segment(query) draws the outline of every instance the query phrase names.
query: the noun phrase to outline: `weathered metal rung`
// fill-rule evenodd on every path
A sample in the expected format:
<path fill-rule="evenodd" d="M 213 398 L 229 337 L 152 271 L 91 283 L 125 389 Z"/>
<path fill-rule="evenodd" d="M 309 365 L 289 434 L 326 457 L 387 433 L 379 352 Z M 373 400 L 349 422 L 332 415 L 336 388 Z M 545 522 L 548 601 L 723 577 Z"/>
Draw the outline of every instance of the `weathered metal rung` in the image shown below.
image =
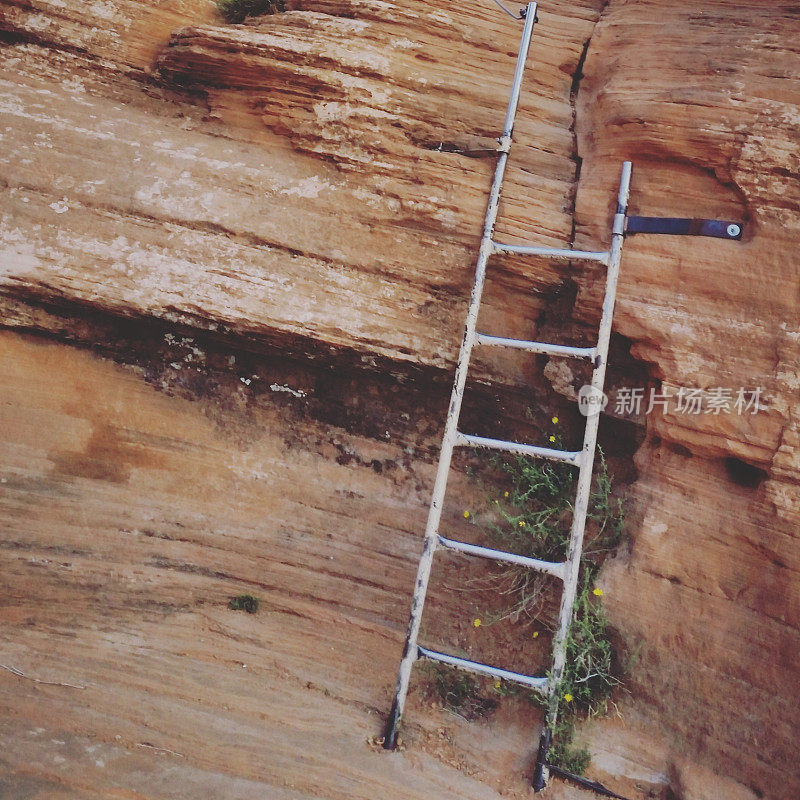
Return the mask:
<path fill-rule="evenodd" d="M 456 435 L 454 445 L 459 446 L 469 446 L 500 450 L 517 454 L 530 456 L 569 464 L 580 467 L 583 453 L 579 451 L 574 452 L 558 450 L 537 446 L 464 434 L 459 431 Z"/>
<path fill-rule="evenodd" d="M 608 266 L 611 252 L 606 251 L 587 251 L 568 249 L 498 243 L 492 241 L 492 252 L 496 254 L 502 253 L 533 256 L 563 260 L 595 261 Z"/>
<path fill-rule="evenodd" d="M 530 676 L 498 668 L 431 650 L 418 646 L 419 657 L 423 657 L 473 672 L 487 675 L 504 680 L 516 682 L 534 689 L 543 694 L 547 693 L 548 678 Z"/>
<path fill-rule="evenodd" d="M 471 555 L 516 564 L 563 579 L 566 565 L 562 562 L 550 562 L 507 552 L 449 539 L 439 535 L 438 540 L 441 545 L 449 549 Z"/>
<path fill-rule="evenodd" d="M 595 347 L 578 347 L 514 339 L 493 336 L 477 332 L 475 341 L 477 345 L 491 346 L 500 346 L 523 350 L 531 353 L 582 359 L 594 362 L 597 356 L 597 351 Z"/>

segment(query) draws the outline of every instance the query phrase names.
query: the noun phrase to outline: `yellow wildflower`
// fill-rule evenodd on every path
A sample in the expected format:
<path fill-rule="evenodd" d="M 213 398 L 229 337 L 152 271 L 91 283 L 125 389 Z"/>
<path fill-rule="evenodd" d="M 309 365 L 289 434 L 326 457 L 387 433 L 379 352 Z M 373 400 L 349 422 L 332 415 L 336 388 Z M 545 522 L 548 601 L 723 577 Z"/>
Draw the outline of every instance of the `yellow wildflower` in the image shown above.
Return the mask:
<path fill-rule="evenodd" d="M 534 631 L 532 635 L 534 639 L 538 637 L 539 636 L 539 632 L 538 631 Z"/>
<path fill-rule="evenodd" d="M 599 597 L 604 595 L 602 588 L 597 587 L 593 589 L 593 593 L 594 595 Z"/>
<path fill-rule="evenodd" d="M 564 700 L 569 703 L 570 702 L 574 699 L 572 695 L 573 694 L 567 693 L 564 696 Z"/>
<path fill-rule="evenodd" d="M 557 416 L 553 416 L 551 422 L 552 420 L 552 424 L 558 424 L 559 420 Z"/>
<path fill-rule="evenodd" d="M 497 679 L 494 684 L 494 688 L 496 689 L 500 689 L 501 685 L 501 683 L 500 679 Z"/>
<path fill-rule="evenodd" d="M 554 435 L 550 435 L 552 436 L 549 436 L 549 440 L 552 444 L 553 443 L 556 441 L 556 437 Z"/>
<path fill-rule="evenodd" d="M 525 522 L 521 520 L 518 522 L 518 526 L 521 528 L 525 527 Z"/>
<path fill-rule="evenodd" d="M 482 623 L 480 619 L 479 618 L 475 618 L 473 622 L 473 626 L 476 628 L 480 627 L 480 626 Z"/>
<path fill-rule="evenodd" d="M 470 513 L 468 510 L 464 510 L 463 515 L 464 518 L 467 519 L 470 517 Z"/>
<path fill-rule="evenodd" d="M 510 497 L 509 496 L 509 492 L 507 491 L 505 491 L 503 496 L 506 498 Z"/>

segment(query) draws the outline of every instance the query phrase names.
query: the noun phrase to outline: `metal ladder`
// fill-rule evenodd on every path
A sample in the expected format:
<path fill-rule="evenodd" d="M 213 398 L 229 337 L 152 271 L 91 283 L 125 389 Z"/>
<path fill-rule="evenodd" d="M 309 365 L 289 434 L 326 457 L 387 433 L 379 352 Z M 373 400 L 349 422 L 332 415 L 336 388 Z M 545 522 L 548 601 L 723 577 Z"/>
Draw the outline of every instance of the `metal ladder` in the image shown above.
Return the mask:
<path fill-rule="evenodd" d="M 395 749 L 413 664 L 422 657 L 471 671 L 522 684 L 543 694 L 548 700 L 548 714 L 542 731 L 533 783 L 537 791 L 545 786 L 548 778 L 547 757 L 558 708 L 558 689 L 565 665 L 567 640 L 577 588 L 599 421 L 600 408 L 587 416 L 582 451 L 572 452 L 466 434 L 457 429 L 471 355 L 474 345 L 508 347 L 537 354 L 588 360 L 593 364 L 591 391 L 598 399 L 603 390 L 624 233 L 632 163 L 623 163 L 616 211 L 611 232 L 611 245 L 608 251 L 586 251 L 496 243 L 493 238 L 501 189 L 510 147 L 521 84 L 536 19 L 537 2 L 530 2 L 524 12 L 524 26 L 488 205 L 462 344 L 460 349 L 411 608 L 410 619 L 392 706 L 386 725 L 383 746 L 387 749 Z M 470 555 L 521 565 L 562 579 L 563 589 L 553 652 L 553 665 L 549 676 L 529 676 L 434 651 L 418 645 L 418 636 L 434 555 L 438 546 Z M 549 562 L 452 540 L 438 534 L 453 449 L 458 446 L 477 447 L 542 458 L 573 465 L 579 469 L 572 528 L 565 562 Z M 576 347 L 498 337 L 475 331 L 489 256 L 503 253 L 558 259 L 596 262 L 607 267 L 606 288 L 596 346 Z"/>

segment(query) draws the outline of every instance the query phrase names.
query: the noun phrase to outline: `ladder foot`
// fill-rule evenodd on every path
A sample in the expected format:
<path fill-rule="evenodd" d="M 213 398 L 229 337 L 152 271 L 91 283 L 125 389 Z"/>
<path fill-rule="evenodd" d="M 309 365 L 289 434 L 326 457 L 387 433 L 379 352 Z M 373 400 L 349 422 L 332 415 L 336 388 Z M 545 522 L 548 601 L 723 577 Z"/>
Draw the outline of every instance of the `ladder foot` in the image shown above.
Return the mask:
<path fill-rule="evenodd" d="M 391 709 L 385 727 L 382 747 L 387 750 L 396 750 L 399 729 L 400 715 L 397 698 L 395 698 L 392 704 Z"/>
<path fill-rule="evenodd" d="M 532 781 L 532 786 L 535 792 L 539 792 L 546 788 L 549 777 L 549 773 L 547 761 L 552 740 L 552 733 L 550 727 L 545 722 L 540 738 L 536 761 Z"/>

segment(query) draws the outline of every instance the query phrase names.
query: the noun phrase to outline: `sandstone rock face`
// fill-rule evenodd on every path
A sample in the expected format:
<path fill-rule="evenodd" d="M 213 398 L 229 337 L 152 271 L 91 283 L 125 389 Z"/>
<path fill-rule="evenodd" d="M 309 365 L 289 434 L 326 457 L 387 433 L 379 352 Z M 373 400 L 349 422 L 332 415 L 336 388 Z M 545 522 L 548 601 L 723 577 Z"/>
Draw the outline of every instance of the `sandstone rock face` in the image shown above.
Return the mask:
<path fill-rule="evenodd" d="M 685 414 L 672 409 L 648 419 L 650 442 L 637 453 L 637 527 L 629 557 L 610 568 L 614 615 L 624 630 L 644 642 L 639 686 L 669 735 L 698 753 L 703 766 L 734 777 L 769 796 L 790 797 L 798 792 L 794 734 L 800 724 L 800 710 L 786 689 L 797 684 L 798 625 L 800 621 L 798 518 L 797 390 L 800 360 L 796 314 L 800 276 L 794 252 L 800 227 L 800 160 L 796 148 L 799 92 L 794 67 L 800 21 L 782 4 L 690 3 L 663 8 L 660 3 L 610 4 L 593 37 L 579 104 L 579 148 L 584 157 L 578 214 L 601 199 L 603 165 L 627 156 L 639 165 L 632 207 L 640 213 L 746 219 L 748 232 L 742 245 L 687 239 L 631 239 L 627 253 L 616 328 L 634 342 L 633 355 L 650 363 L 663 393 L 674 394 L 681 386 L 713 391 L 714 387 L 762 387 L 765 395 L 760 413 Z M 612 127 L 613 138 L 597 134 Z"/>
<path fill-rule="evenodd" d="M 406 752 L 382 754 L 364 740 L 379 733 L 394 676 L 446 401 L 520 28 L 493 5 L 294 0 L 286 13 L 225 26 L 209 1 L 0 0 L 0 130 L 5 157 L 0 188 L 0 275 L 2 390 L 2 660 L 3 697 L 1 795 L 12 797 L 179 796 L 304 798 L 525 796 L 535 714 L 505 708 L 490 723 L 465 723 L 413 695 Z M 621 473 L 632 460 L 628 544 L 606 567 L 602 580 L 609 613 L 636 659 L 620 718 L 593 723 L 582 732 L 594 754 L 594 774 L 629 797 L 792 799 L 800 794 L 797 750 L 800 629 L 800 420 L 795 400 L 800 382 L 800 275 L 795 258 L 800 237 L 798 15 L 791 3 L 585 0 L 542 5 L 500 213 L 498 239 L 584 247 L 606 244 L 620 161 L 634 161 L 633 213 L 741 219 L 747 224 L 742 243 L 644 235 L 626 242 L 616 321 L 612 400 L 633 385 L 675 396 L 682 389 L 762 389 L 758 413 L 682 413 L 674 407 L 630 415 L 611 407 L 601 428 Z M 595 270 L 508 258 L 493 262 L 481 326 L 504 335 L 585 341 L 596 324 L 602 276 Z M 521 396 L 530 392 L 536 416 L 558 399 L 542 377 L 542 360 L 494 353 L 475 365 L 470 424 L 519 427 Z M 442 585 L 431 600 L 464 649 L 484 646 L 463 616 L 464 600 Z M 260 595 L 265 607 L 253 618 L 227 611 L 227 598 L 242 591 Z M 458 475 L 446 520 L 454 526 L 476 489 Z M 567 395 L 572 375 L 547 366 L 556 391 Z M 577 790 L 554 785 L 552 796 L 578 797 Z M 577 414 L 561 415 L 577 432 Z"/>
<path fill-rule="evenodd" d="M 13 218 L 51 221 L 19 258 L 25 266 L 11 277 L 15 292 L 46 301 L 56 297 L 122 313 L 160 317 L 298 347 L 298 337 L 314 350 L 326 345 L 442 368 L 454 358 L 472 257 L 478 238 L 492 158 L 511 74 L 518 29 L 480 5 L 459 16 L 421 4 L 401 13 L 360 4 L 291 12 L 243 25 L 184 28 L 173 35 L 157 63 L 162 87 L 187 89 L 209 108 L 164 97 L 165 88 L 145 94 L 130 75 L 131 64 L 144 67 L 143 57 L 124 51 L 119 69 L 81 71 L 81 60 L 28 46 L 24 78 L 18 75 L 15 48 L 6 48 L 15 96 L 6 143 L 15 163 L 8 182 L 20 207 Z M 542 33 L 551 63 L 542 64 L 522 106 L 517 157 L 509 174 L 503 233 L 557 243 L 569 240 L 574 172 L 570 80 L 595 13 L 590 2 L 567 12 L 554 9 Z M 531 284 L 524 264 L 510 265 L 487 299 L 487 321 L 523 335 L 534 325 L 542 302 L 536 290 L 558 281 L 551 272 Z M 63 32 L 56 19 L 34 38 L 89 51 L 93 59 L 109 56 L 111 46 L 97 40 L 95 28 Z M 34 36 L 29 10 L 10 7 L 7 21 L 17 35 Z M 119 39 L 133 23 L 133 4 L 114 6 L 112 33 Z M 508 309 L 507 292 L 525 285 L 514 314 Z M 146 33 L 160 43 L 165 21 L 159 18 Z M 24 237 L 25 222 L 11 227 L 5 238 Z M 197 3 L 196 16 L 203 21 L 209 3 Z M 91 151 L 89 164 L 74 155 Z M 210 266 L 215 278 L 199 282 Z"/>

